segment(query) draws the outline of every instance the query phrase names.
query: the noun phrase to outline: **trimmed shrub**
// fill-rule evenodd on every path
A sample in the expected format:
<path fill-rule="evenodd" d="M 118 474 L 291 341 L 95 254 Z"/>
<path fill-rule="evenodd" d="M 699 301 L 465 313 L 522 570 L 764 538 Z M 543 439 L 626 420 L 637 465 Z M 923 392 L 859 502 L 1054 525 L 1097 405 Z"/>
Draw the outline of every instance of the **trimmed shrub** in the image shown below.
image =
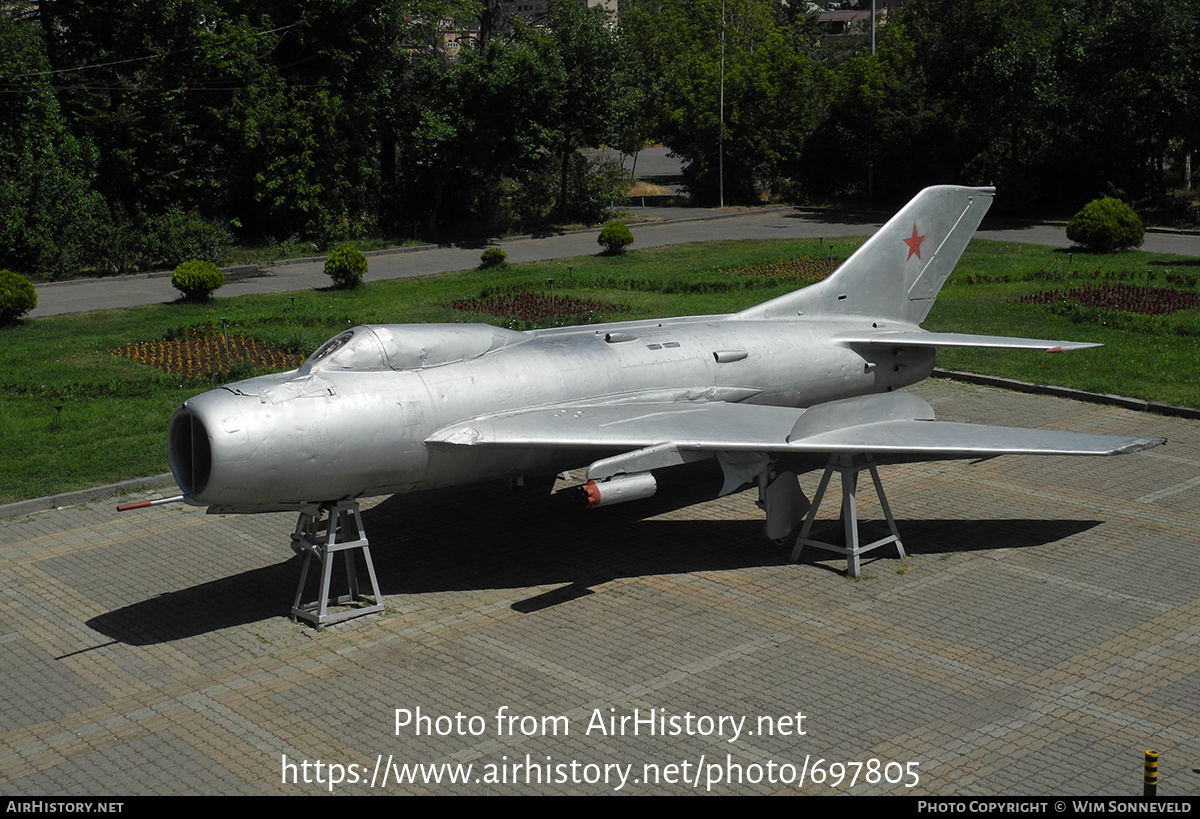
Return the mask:
<path fill-rule="evenodd" d="M 182 292 L 187 299 L 193 301 L 203 301 L 208 299 L 212 293 L 224 285 L 224 274 L 215 263 L 193 259 L 177 266 L 172 273 L 171 282 L 174 287 Z"/>
<path fill-rule="evenodd" d="M 149 268 L 167 267 L 184 263 L 190 259 L 222 259 L 233 244 L 233 237 L 227 229 L 216 223 L 207 221 L 194 212 L 184 212 L 176 206 L 163 213 L 146 217 L 142 227 L 140 267 Z"/>
<path fill-rule="evenodd" d="M 356 248 L 345 246 L 332 250 L 326 259 L 324 267 L 324 273 L 332 278 L 335 286 L 341 289 L 352 288 L 362 282 L 368 269 L 368 263 L 364 254 Z"/>
<path fill-rule="evenodd" d="M 602 245 L 607 253 L 614 254 L 623 252 L 625 248 L 633 243 L 634 239 L 632 234 L 626 225 L 618 221 L 610 221 L 601 231 L 598 238 L 598 243 Z"/>
<path fill-rule="evenodd" d="M 1107 197 L 1091 201 L 1069 221 L 1066 231 L 1067 238 L 1087 249 L 1096 252 L 1103 252 L 1141 246 L 1144 239 L 1144 228 L 1140 219 L 1128 205 L 1118 199 Z"/>
<path fill-rule="evenodd" d="M 480 267 L 485 269 L 497 266 L 505 262 L 506 258 L 506 252 L 497 247 L 488 247 L 481 253 L 480 260 Z"/>
<path fill-rule="evenodd" d="M 0 325 L 11 323 L 37 306 L 37 294 L 35 288 L 24 276 L 6 269 L 0 269 Z"/>

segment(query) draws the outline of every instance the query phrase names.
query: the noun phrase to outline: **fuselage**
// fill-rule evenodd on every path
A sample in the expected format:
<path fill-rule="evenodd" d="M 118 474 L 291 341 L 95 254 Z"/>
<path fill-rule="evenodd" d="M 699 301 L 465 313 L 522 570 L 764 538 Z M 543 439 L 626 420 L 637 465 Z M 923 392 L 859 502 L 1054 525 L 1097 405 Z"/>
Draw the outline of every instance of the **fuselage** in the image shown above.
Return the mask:
<path fill-rule="evenodd" d="M 605 456 L 605 451 L 508 448 L 483 454 L 427 445 L 426 439 L 442 427 L 474 418 L 552 406 L 573 407 L 612 403 L 720 401 L 803 407 L 847 397 L 891 390 L 918 382 L 932 372 L 933 354 L 929 349 L 866 348 L 838 343 L 837 333 L 862 329 L 862 319 L 742 320 L 726 316 L 704 316 L 517 332 L 484 325 L 382 325 L 357 327 L 330 340 L 299 370 L 240 381 L 189 399 L 172 418 L 169 442 L 171 466 L 188 502 L 222 511 L 245 512 L 295 509 L 311 503 L 444 487 L 488 479 L 554 473 Z"/>

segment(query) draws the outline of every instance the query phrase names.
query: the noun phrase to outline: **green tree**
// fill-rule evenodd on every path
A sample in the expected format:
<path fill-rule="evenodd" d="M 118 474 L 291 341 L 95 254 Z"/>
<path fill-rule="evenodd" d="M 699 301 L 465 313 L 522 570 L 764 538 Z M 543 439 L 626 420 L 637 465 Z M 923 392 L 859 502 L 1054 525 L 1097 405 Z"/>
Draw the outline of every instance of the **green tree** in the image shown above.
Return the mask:
<path fill-rule="evenodd" d="M 1068 204 L 1081 195 L 1118 193 L 1135 198 L 1153 195 L 1162 188 L 1163 158 L 1171 148 L 1195 144 L 1200 80 L 1195 45 L 1200 29 L 1198 0 L 1166 5 L 1154 0 L 1032 0 L 976 0 L 970 4 L 945 0 L 909 0 L 898 14 L 913 41 L 923 97 L 939 114 L 924 144 L 942 148 L 929 172 L 942 180 L 997 184 L 1009 193 L 1006 203 Z"/>
<path fill-rule="evenodd" d="M 1079 2 L 1064 18 L 1066 28 L 1059 72 L 1070 81 L 1063 121 L 1071 126 L 1059 130 L 1055 164 L 1072 172 L 1063 183 L 1085 194 L 1110 193 L 1136 198 L 1158 195 L 1162 189 L 1163 159 L 1173 142 L 1195 145 L 1200 97 L 1200 63 L 1195 52 L 1200 29 L 1200 3 L 1190 0 L 1168 5 L 1145 0 L 1105 0 L 1092 4 Z"/>
<path fill-rule="evenodd" d="M 559 216 L 564 218 L 575 212 L 569 182 L 571 165 L 578 148 L 609 142 L 616 131 L 620 97 L 626 90 L 627 77 L 624 67 L 628 60 L 623 54 L 622 42 L 606 12 L 601 7 L 583 8 L 573 0 L 551 0 L 545 22 L 546 33 L 527 29 L 520 34 L 523 41 L 543 51 L 545 64 L 555 67 L 550 75 L 549 126 L 553 129 L 560 163 L 560 185 L 557 205 Z"/>
<path fill-rule="evenodd" d="M 126 6 L 99 3 L 94 0 L 46 0 L 39 8 L 53 64 L 69 90 L 65 98 L 74 126 L 96 146 L 101 158 L 97 186 L 111 204 L 140 218 L 177 207 L 237 221 L 252 234 L 306 234 L 325 240 L 368 230 L 374 223 L 381 197 L 382 147 L 394 129 L 387 100 L 403 60 L 404 9 L 400 3 L 362 0 L 304 0 L 287 4 L 273 0 L 198 0 Z"/>
<path fill-rule="evenodd" d="M 875 54 L 864 48 L 835 68 L 830 82 L 828 115 L 805 146 L 803 177 L 808 193 L 839 198 L 865 196 L 889 201 L 905 199 L 924 176 L 943 165 L 942 154 L 946 140 L 929 138 L 943 128 L 940 109 L 927 96 L 912 42 L 903 24 L 893 23 L 879 29 Z"/>
<path fill-rule="evenodd" d="M 425 223 L 430 234 L 435 236 L 444 224 L 472 222 L 488 227 L 544 217 L 543 204 L 554 198 L 532 190 L 544 176 L 557 140 L 551 120 L 561 65 L 546 59 L 547 49 L 496 39 L 485 52 L 469 50 L 450 62 L 433 53 L 414 63 L 405 83 L 412 91 L 397 103 L 398 140 L 402 197 L 408 204 L 408 218 Z"/>
<path fill-rule="evenodd" d="M 685 158 L 685 179 L 691 192 L 705 202 L 716 201 L 721 184 L 722 147 L 726 201 L 755 201 L 762 191 L 797 175 L 805 141 L 822 119 L 827 72 L 806 56 L 811 40 L 804 25 L 782 25 L 768 0 L 695 0 L 662 0 L 654 4 L 633 9 L 629 25 L 643 54 L 648 54 L 648 74 L 660 78 L 654 93 L 660 116 L 657 134 L 675 154 Z M 724 130 L 720 115 L 722 32 L 724 36 Z"/>
<path fill-rule="evenodd" d="M 31 22 L 0 13 L 0 86 L 7 92 L 0 95 L 0 266 L 31 272 L 62 273 L 82 263 L 86 244 L 78 225 L 104 207 L 91 185 L 97 154 L 87 141 L 76 138 L 70 131 L 49 81 L 48 65 L 36 26 Z"/>
<path fill-rule="evenodd" d="M 1061 114 L 1065 92 L 1053 59 L 1060 40 L 1062 5 L 1048 0 L 980 0 L 966 5 L 945 0 L 915 0 L 901 12 L 923 83 L 915 89 L 937 113 L 936 121 L 923 123 L 932 132 L 920 141 L 941 149 L 929 169 L 942 181 L 999 185 L 1010 192 L 1009 202 L 1034 196 L 1051 147 L 1047 123 Z"/>
<path fill-rule="evenodd" d="M 39 14 L 51 62 L 62 91 L 62 101 L 75 130 L 96 146 L 100 158 L 96 186 L 109 202 L 131 213 L 140 208 L 154 213 L 170 203 L 191 204 L 184 193 L 194 177 L 187 170 L 189 158 L 202 151 L 203 137 L 192 111 L 193 93 L 187 79 L 207 75 L 196 67 L 202 64 L 202 41 L 212 33 L 197 20 L 207 20 L 212 9 L 202 0 L 149 4 L 136 7 L 101 3 L 94 0 L 52 0 L 39 4 Z"/>

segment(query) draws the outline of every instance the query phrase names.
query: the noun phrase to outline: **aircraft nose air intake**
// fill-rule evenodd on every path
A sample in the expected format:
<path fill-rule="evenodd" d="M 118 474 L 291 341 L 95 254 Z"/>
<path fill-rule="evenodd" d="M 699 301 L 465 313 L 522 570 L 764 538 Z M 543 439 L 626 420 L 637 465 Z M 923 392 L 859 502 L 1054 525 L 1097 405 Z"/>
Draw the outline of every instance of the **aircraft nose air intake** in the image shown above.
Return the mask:
<path fill-rule="evenodd" d="M 200 418 L 185 406 L 179 409 L 171 419 L 168 434 L 168 451 L 170 467 L 174 477 L 186 497 L 203 492 L 210 477 L 212 465 L 212 455 L 208 432 Z"/>

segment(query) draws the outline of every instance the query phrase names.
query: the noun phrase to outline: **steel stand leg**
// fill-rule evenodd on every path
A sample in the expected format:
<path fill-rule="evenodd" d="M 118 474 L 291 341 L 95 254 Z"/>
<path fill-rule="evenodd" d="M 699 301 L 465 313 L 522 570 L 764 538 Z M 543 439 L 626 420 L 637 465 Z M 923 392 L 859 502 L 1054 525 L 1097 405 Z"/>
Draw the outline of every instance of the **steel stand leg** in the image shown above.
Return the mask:
<path fill-rule="evenodd" d="M 858 577 L 860 568 L 860 555 L 890 543 L 895 543 L 900 559 L 906 556 L 902 543 L 873 459 L 869 456 L 833 455 L 827 466 L 799 534 L 790 559 L 795 563 L 806 545 L 845 555 L 847 559 L 847 572 L 850 577 Z M 865 545 L 860 545 L 858 529 L 856 498 L 859 473 L 865 470 L 871 473 L 875 489 L 889 527 L 891 535 Z M 844 527 L 845 546 L 815 540 L 808 537 L 831 477 L 836 472 L 840 474 L 842 490 L 841 521 Z"/>
<path fill-rule="evenodd" d="M 320 626 L 384 610 L 383 603 L 357 501 L 345 501 L 332 504 L 322 504 L 301 512 L 292 538 L 292 549 L 305 556 L 297 592 L 291 612 L 292 618 L 301 618 Z M 370 579 L 374 603 L 332 613 L 328 611 L 330 605 L 339 606 L 362 602 L 366 599 L 360 594 L 354 555 L 356 548 L 361 550 Z M 349 593 L 335 598 L 329 597 L 335 554 L 343 552 Z M 318 600 L 301 603 L 311 562 L 314 557 L 322 564 Z"/>

